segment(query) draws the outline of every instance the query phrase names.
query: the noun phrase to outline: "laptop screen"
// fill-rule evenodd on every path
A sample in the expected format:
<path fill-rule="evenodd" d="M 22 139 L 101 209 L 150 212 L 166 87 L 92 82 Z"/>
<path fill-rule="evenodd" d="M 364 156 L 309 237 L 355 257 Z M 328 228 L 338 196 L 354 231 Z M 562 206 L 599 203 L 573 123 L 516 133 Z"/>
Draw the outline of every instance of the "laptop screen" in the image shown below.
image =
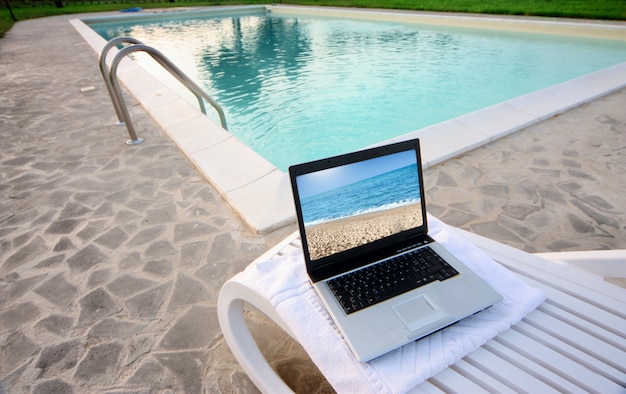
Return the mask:
<path fill-rule="evenodd" d="M 368 159 L 351 162 L 295 176 L 300 209 L 301 230 L 303 228 L 310 259 L 312 262 L 424 225 L 423 217 L 418 162 L 418 155 L 414 147 L 409 150 L 403 150 Z"/>

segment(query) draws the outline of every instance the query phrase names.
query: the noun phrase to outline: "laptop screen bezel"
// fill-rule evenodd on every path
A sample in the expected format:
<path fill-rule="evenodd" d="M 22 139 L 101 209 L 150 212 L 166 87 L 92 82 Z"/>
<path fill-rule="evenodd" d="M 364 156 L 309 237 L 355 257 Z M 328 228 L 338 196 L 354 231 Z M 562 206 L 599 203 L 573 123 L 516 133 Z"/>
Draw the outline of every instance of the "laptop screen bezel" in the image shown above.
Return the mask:
<path fill-rule="evenodd" d="M 407 245 L 417 242 L 427 234 L 427 223 L 419 139 L 413 139 L 405 141 L 363 150 L 291 166 L 289 172 L 298 224 L 307 271 L 312 281 L 317 282 L 373 262 L 407 248 Z M 411 229 L 403 231 L 357 247 L 312 261 L 310 257 L 299 194 L 297 178 L 303 175 L 348 164 L 376 158 L 410 150 L 415 153 L 420 191 L 420 200 L 422 216 L 422 224 Z"/>

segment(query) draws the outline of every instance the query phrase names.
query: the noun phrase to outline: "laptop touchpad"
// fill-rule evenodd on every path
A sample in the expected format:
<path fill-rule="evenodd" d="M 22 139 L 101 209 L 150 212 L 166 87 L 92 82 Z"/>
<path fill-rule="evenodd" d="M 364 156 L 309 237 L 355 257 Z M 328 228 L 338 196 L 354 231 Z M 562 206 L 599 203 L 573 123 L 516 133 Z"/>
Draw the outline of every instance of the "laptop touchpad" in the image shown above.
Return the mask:
<path fill-rule="evenodd" d="M 393 309 L 410 331 L 415 331 L 434 323 L 446 317 L 445 313 L 437 308 L 426 296 L 422 295 L 419 296 L 394 306 Z"/>

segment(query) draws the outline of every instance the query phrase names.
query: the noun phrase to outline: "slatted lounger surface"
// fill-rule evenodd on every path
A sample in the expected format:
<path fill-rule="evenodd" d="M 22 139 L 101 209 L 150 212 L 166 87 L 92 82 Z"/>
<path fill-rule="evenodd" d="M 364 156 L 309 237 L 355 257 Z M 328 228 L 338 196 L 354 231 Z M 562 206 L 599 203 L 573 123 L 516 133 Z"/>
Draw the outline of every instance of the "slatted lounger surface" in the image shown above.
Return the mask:
<path fill-rule="evenodd" d="M 485 251 L 497 261 L 519 275 L 531 285 L 544 290 L 548 299 L 519 323 L 414 389 L 414 392 L 438 393 L 443 392 L 526 392 L 535 393 L 570 392 L 626 393 L 626 289 L 604 281 L 601 276 L 562 262 L 570 258 L 577 259 L 577 264 L 626 265 L 626 251 L 594 252 L 583 252 L 585 262 L 574 253 L 565 254 L 559 259 L 559 254 L 546 254 L 552 261 L 464 231 L 457 230 L 466 238 Z M 219 321 L 226 341 L 243 369 L 262 392 L 272 393 L 291 392 L 289 388 L 273 370 L 260 352 L 249 331 L 242 313 L 243 302 L 253 305 L 293 336 L 277 315 L 271 304 L 248 286 L 240 273 L 231 278 L 222 288 L 218 304 Z M 299 236 L 294 233 L 254 261 L 263 261 L 277 257 L 301 247 Z"/>

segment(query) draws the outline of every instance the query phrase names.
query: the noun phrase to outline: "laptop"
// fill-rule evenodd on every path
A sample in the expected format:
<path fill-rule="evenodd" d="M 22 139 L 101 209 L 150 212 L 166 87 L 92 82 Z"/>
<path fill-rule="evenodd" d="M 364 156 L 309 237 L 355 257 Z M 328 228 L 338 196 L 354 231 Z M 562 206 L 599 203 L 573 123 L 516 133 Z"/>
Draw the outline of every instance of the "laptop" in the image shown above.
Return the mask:
<path fill-rule="evenodd" d="M 401 142 L 291 166 L 289 171 L 307 272 L 314 287 L 357 360 L 366 362 L 412 341 L 419 339 L 503 300 L 501 296 L 440 244 L 429 237 L 422 174 L 419 139 Z"/>

